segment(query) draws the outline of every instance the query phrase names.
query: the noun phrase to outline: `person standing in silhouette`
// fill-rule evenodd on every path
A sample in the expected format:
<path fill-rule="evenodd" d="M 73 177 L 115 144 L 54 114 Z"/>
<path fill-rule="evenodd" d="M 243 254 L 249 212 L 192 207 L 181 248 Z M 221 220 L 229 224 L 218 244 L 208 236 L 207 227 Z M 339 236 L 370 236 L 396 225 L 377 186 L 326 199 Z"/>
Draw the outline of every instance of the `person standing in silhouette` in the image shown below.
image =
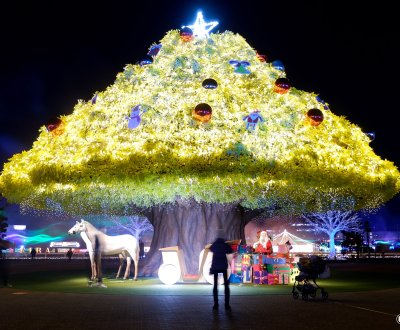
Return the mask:
<path fill-rule="evenodd" d="M 233 253 L 231 246 L 225 242 L 224 236 L 225 236 L 223 229 L 217 229 L 217 237 L 210 247 L 210 251 L 213 253 L 212 262 L 210 270 L 210 274 L 213 274 L 214 278 L 213 294 L 214 302 L 213 310 L 217 310 L 219 306 L 218 297 L 218 274 L 222 273 L 223 274 L 225 294 L 225 310 L 231 310 L 230 301 L 230 295 L 229 280 L 227 276 L 228 265 L 227 254 Z"/>
<path fill-rule="evenodd" d="M 31 259 L 35 259 L 36 254 L 36 250 L 37 249 L 33 248 L 31 250 Z"/>
<path fill-rule="evenodd" d="M 70 248 L 67 252 L 67 254 L 66 254 L 69 261 L 71 261 L 71 260 L 73 253 L 72 248 Z"/>

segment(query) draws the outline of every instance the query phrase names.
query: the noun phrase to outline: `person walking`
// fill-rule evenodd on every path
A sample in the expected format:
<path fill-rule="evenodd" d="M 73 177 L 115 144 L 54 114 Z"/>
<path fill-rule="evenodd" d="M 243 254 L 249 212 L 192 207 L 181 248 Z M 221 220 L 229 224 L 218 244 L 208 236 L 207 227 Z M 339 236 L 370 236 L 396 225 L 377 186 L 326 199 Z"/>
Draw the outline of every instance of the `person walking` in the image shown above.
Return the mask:
<path fill-rule="evenodd" d="M 31 259 L 34 259 L 36 255 L 36 250 L 37 249 L 33 248 L 31 250 Z"/>
<path fill-rule="evenodd" d="M 72 248 L 70 248 L 67 252 L 67 254 L 66 254 L 69 260 L 70 262 L 73 254 Z"/>
<path fill-rule="evenodd" d="M 229 280 L 227 276 L 228 265 L 227 254 L 233 253 L 233 250 L 230 245 L 226 243 L 224 237 L 225 235 L 223 229 L 217 229 L 217 237 L 210 247 L 210 251 L 213 253 L 211 266 L 210 270 L 210 274 L 213 274 L 214 277 L 213 294 L 214 301 L 213 310 L 218 310 L 219 305 L 218 298 L 218 276 L 221 272 L 224 280 L 225 298 L 225 310 L 231 310 L 230 301 L 230 295 Z"/>

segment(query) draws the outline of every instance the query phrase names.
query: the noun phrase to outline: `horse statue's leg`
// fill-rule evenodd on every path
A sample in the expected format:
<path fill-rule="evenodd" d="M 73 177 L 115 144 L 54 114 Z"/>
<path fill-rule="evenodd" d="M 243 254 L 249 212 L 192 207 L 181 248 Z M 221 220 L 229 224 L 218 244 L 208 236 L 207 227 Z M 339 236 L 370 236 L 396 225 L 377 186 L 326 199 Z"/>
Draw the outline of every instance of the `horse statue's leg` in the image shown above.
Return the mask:
<path fill-rule="evenodd" d="M 107 288 L 107 286 L 103 284 L 102 279 L 102 273 L 101 258 L 101 254 L 100 252 L 96 252 L 95 255 L 95 267 L 97 275 L 97 286 L 105 288 Z"/>
<path fill-rule="evenodd" d="M 135 266 L 135 271 L 134 278 L 135 282 L 137 279 L 138 271 L 139 253 L 139 246 L 138 244 L 132 249 L 128 250 L 129 254 L 134 262 Z"/>
<path fill-rule="evenodd" d="M 94 281 L 95 280 L 97 276 L 95 264 L 94 255 L 93 251 L 89 251 L 89 255 L 91 266 L 91 281 Z"/>
<path fill-rule="evenodd" d="M 99 252 L 96 257 L 96 270 L 98 282 L 102 282 L 102 278 L 101 255 Z"/>
<path fill-rule="evenodd" d="M 125 273 L 124 278 L 124 279 L 128 279 L 130 274 L 131 261 L 131 257 L 130 256 L 126 256 L 127 264 Z"/>
<path fill-rule="evenodd" d="M 137 280 L 138 270 L 138 265 L 140 257 L 140 249 L 138 244 L 136 251 L 135 269 L 135 275 L 134 279 L 135 281 Z"/>
<path fill-rule="evenodd" d="M 119 278 L 120 276 L 120 272 L 121 274 L 122 267 L 124 263 L 124 257 L 125 257 L 124 255 L 120 253 L 118 256 L 119 256 L 119 268 L 117 273 L 116 278 Z"/>
<path fill-rule="evenodd" d="M 135 265 L 135 273 L 134 278 L 135 282 L 137 280 L 138 270 L 139 256 L 140 252 L 139 245 L 137 245 L 136 250 L 134 254 L 133 258 Z"/>

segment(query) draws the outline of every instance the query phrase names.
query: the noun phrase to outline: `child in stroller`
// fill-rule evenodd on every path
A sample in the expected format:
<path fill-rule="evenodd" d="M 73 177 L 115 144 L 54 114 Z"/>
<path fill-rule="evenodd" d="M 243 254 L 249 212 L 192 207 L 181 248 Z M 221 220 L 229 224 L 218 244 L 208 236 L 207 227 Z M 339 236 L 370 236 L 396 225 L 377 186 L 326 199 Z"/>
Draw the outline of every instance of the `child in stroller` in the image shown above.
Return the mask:
<path fill-rule="evenodd" d="M 303 300 L 308 300 L 308 297 L 315 298 L 317 294 L 317 290 L 320 289 L 321 293 L 322 300 L 326 300 L 328 297 L 328 293 L 321 287 L 316 284 L 316 279 L 319 275 L 325 271 L 326 266 L 326 262 L 321 257 L 317 256 L 312 256 L 308 258 L 301 258 L 299 262 L 297 263 L 300 271 L 299 275 L 295 277 L 295 281 L 293 286 L 292 293 L 294 299 L 298 299 L 300 293 Z M 312 280 L 313 283 L 309 282 Z"/>

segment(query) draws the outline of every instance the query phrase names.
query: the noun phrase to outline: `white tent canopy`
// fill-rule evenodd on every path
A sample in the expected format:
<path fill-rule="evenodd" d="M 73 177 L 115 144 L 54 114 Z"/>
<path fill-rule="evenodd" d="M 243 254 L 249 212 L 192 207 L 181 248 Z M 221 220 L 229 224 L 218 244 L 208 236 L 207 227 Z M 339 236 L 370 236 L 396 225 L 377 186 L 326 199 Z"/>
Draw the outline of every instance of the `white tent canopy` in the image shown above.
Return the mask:
<path fill-rule="evenodd" d="M 285 229 L 283 232 L 275 236 L 272 241 L 273 249 L 274 252 L 281 252 L 283 253 L 287 252 L 286 246 L 286 242 L 289 242 L 292 247 L 289 253 L 309 253 L 314 251 L 314 244 L 311 242 L 298 237 L 290 233 Z"/>

